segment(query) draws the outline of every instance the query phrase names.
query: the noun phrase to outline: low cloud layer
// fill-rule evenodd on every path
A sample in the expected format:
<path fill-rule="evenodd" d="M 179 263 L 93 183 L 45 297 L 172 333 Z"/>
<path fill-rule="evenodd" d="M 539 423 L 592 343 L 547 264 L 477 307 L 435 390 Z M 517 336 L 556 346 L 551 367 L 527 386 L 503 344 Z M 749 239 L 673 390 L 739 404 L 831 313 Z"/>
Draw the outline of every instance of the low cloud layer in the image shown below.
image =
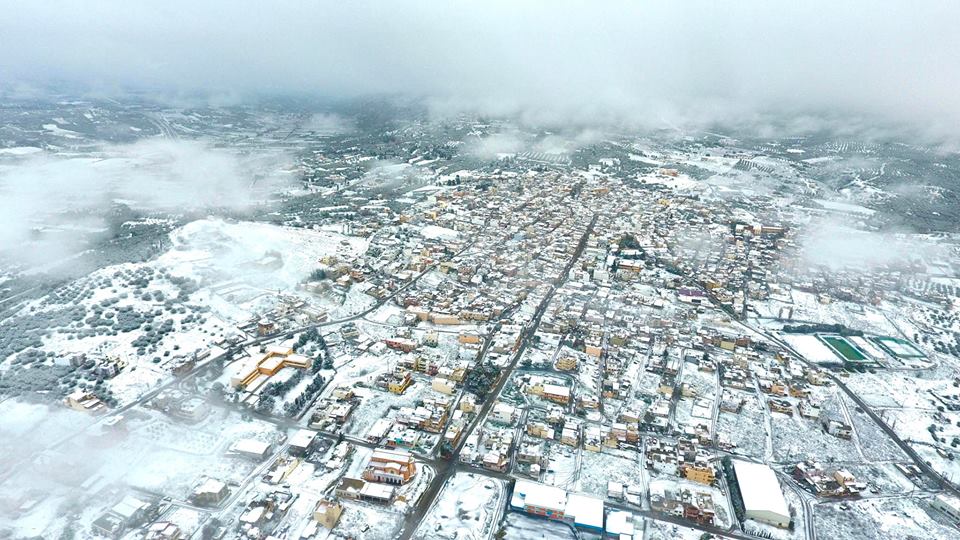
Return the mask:
<path fill-rule="evenodd" d="M 807 235 L 801 241 L 801 261 L 804 265 L 822 267 L 832 270 L 843 270 L 870 271 L 886 267 L 906 267 L 913 263 L 918 263 L 938 258 L 947 254 L 945 248 L 922 237 L 910 236 L 888 232 L 876 232 L 861 230 L 836 220 L 822 219 L 810 224 Z"/>
<path fill-rule="evenodd" d="M 27 81 L 65 81 L 105 91 L 122 88 L 155 88 L 175 92 L 203 92 L 213 96 L 282 92 L 338 97 L 396 94 L 426 98 L 438 114 L 469 110 L 490 114 L 516 114 L 536 123 L 620 124 L 695 126 L 711 122 L 750 122 L 767 115 L 856 114 L 922 127 L 931 134 L 955 137 L 960 131 L 960 101 L 953 95 L 960 82 L 960 34 L 954 27 L 960 16 L 960 3 L 941 0 L 917 3 L 879 1 L 827 2 L 545 2 L 308 2 L 285 0 L 263 4 L 214 1 L 128 2 L 106 0 L 90 2 L 36 2 L 7 5 L 0 23 L 0 79 L 10 86 Z"/>
<path fill-rule="evenodd" d="M 287 163 L 286 156 L 270 154 L 242 155 L 225 149 L 215 148 L 200 141 L 179 141 L 153 139 L 127 145 L 108 146 L 92 156 L 75 157 L 38 152 L 22 155 L 5 155 L 0 160 L 0 250 L 7 250 L 27 242 L 37 242 L 45 260 L 51 260 L 51 251 L 58 256 L 66 256 L 85 234 L 104 226 L 103 216 L 112 203 L 119 203 L 145 212 L 162 211 L 176 214 L 211 207 L 236 209 L 252 204 L 274 189 L 287 184 L 292 178 L 281 170 Z"/>

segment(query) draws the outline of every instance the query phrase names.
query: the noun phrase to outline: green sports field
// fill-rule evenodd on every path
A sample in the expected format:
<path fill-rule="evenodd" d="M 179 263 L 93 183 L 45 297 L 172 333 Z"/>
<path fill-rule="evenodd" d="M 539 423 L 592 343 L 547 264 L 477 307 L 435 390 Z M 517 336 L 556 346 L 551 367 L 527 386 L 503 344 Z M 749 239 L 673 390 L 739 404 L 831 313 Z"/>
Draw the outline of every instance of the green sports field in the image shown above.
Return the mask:
<path fill-rule="evenodd" d="M 860 362 L 868 359 L 848 341 L 844 337 L 830 336 L 820 336 L 820 339 L 832 349 L 837 354 L 844 360 L 854 362 Z"/>

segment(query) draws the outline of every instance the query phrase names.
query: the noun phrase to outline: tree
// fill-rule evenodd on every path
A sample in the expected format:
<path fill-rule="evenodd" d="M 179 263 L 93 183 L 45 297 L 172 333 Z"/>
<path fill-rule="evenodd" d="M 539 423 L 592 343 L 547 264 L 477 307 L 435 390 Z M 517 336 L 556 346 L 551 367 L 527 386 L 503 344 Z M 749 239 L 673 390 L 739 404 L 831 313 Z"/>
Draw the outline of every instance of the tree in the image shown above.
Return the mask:
<path fill-rule="evenodd" d="M 220 522 L 218 518 L 212 516 L 207 522 L 204 526 L 202 530 L 202 540 L 211 540 L 216 534 L 217 530 L 220 526 Z"/>

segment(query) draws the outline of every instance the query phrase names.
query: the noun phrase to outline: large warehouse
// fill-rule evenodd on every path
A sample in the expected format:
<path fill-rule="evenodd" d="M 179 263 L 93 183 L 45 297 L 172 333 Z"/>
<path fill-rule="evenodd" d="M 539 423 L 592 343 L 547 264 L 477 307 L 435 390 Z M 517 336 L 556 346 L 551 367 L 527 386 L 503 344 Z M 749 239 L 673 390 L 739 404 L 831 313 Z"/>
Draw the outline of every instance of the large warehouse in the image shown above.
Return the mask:
<path fill-rule="evenodd" d="M 746 518 L 784 528 L 788 527 L 790 523 L 790 513 L 778 480 L 773 470 L 768 465 L 736 460 L 732 460 L 745 511 Z"/>

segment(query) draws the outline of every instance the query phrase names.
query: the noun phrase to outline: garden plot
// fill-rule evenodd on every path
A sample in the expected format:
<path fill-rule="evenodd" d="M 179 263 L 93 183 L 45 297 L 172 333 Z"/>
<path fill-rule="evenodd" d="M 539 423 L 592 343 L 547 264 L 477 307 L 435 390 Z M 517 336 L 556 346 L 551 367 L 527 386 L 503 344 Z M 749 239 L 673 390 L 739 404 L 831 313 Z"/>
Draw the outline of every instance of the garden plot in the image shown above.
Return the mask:
<path fill-rule="evenodd" d="M 944 450 L 942 447 L 931 444 L 923 443 L 910 442 L 911 447 L 937 472 L 949 479 L 953 479 L 960 478 L 960 463 L 957 459 L 957 449 L 952 447 L 948 450 Z M 946 455 L 941 455 L 942 451 Z"/>
<path fill-rule="evenodd" d="M 364 319 L 372 323 L 387 324 L 399 327 L 402 322 L 403 318 L 406 313 L 402 307 L 392 303 L 386 303 L 364 317 Z M 419 283 L 423 286 L 423 279 Z"/>
<path fill-rule="evenodd" d="M 361 254 L 367 248 L 367 241 L 357 237 L 349 237 L 326 231 L 281 227 L 264 223 L 244 222 L 233 223 L 215 219 L 206 219 L 192 222 L 171 233 L 172 249 L 158 259 L 158 264 L 169 268 L 174 274 L 200 280 L 204 284 L 220 284 L 231 283 L 241 285 L 247 290 L 274 291 L 279 289 L 293 291 L 317 268 L 317 260 L 326 256 L 352 257 Z"/>
<path fill-rule="evenodd" d="M 201 524 L 205 518 L 205 515 L 193 509 L 180 507 L 176 509 L 165 516 L 163 519 L 176 525 L 188 536 L 199 529 Z"/>
<path fill-rule="evenodd" d="M 554 353 L 542 347 L 529 347 L 524 351 L 521 365 L 525 366 L 529 365 L 530 368 L 544 371 L 553 369 L 551 362 L 554 358 Z"/>
<path fill-rule="evenodd" d="M 688 426 L 705 425 L 708 429 L 712 429 L 713 415 L 713 403 L 712 399 L 706 398 L 698 398 L 694 399 L 686 398 L 682 398 L 677 404 L 675 409 L 674 420 L 678 426 Z"/>
<path fill-rule="evenodd" d="M 363 446 L 355 446 L 353 451 L 349 458 L 349 461 L 344 472 L 344 477 L 353 478 L 361 478 L 364 471 L 373 453 L 373 449 Z"/>
<path fill-rule="evenodd" d="M 762 409 L 755 393 L 751 393 L 729 390 L 744 399 L 744 404 L 739 414 L 727 412 L 721 412 L 718 417 L 716 432 L 718 437 L 722 435 L 730 442 L 736 445 L 731 451 L 732 453 L 756 458 L 764 458 L 766 443 L 766 424 L 764 416 L 766 412 Z"/>
<path fill-rule="evenodd" d="M 577 491 L 593 494 L 605 498 L 607 497 L 607 482 L 619 482 L 625 485 L 642 483 L 645 473 L 643 466 L 637 455 L 629 455 L 619 456 L 606 451 L 602 452 L 585 452 L 578 481 Z"/>
<path fill-rule="evenodd" d="M 920 498 L 898 498 L 870 499 L 837 504 L 818 504 L 814 509 L 815 525 L 819 537 L 827 538 L 868 539 L 881 538 L 895 540 L 937 539 L 957 538 L 960 533 L 955 529 L 941 523 L 930 515 L 934 510 L 927 510 L 928 503 Z"/>
<path fill-rule="evenodd" d="M 382 341 L 386 339 L 394 337 L 396 334 L 397 328 L 390 325 L 374 323 L 364 320 L 357 321 L 357 327 L 361 333 L 362 339 L 366 339 L 368 338 L 373 341 Z"/>
<path fill-rule="evenodd" d="M 417 462 L 417 472 L 413 479 L 406 484 L 397 488 L 395 499 L 392 507 L 405 513 L 410 511 L 412 506 L 417 503 L 436 476 L 436 470 L 430 466 L 421 462 Z"/>
<path fill-rule="evenodd" d="M 656 395 L 659 387 L 661 377 L 657 374 L 645 371 L 642 371 L 635 387 L 636 392 L 649 395 Z"/>
<path fill-rule="evenodd" d="M 415 537 L 427 540 L 437 540 L 455 538 L 465 540 L 481 540 L 492 536 L 496 526 L 495 519 L 503 502 L 504 486 L 501 480 L 469 473 L 457 473 L 446 482 L 439 496 L 418 528 Z"/>
<path fill-rule="evenodd" d="M 377 302 L 376 298 L 367 293 L 374 285 L 370 283 L 365 282 L 351 285 L 339 306 L 335 306 L 331 312 L 331 318 L 340 319 L 348 317 L 362 312 L 374 306 Z"/>
<path fill-rule="evenodd" d="M 836 300 L 828 304 L 819 303 L 817 295 L 793 289 L 794 310 L 793 319 L 825 324 L 840 324 L 855 329 L 876 334 L 894 334 L 898 331 L 883 315 L 881 310 L 855 303 Z"/>
<path fill-rule="evenodd" d="M 685 363 L 682 370 L 682 374 L 681 383 L 687 383 L 696 393 L 696 397 L 711 398 L 715 397 L 717 386 L 717 377 L 716 373 L 701 371 L 696 365 L 689 363 Z"/>
<path fill-rule="evenodd" d="M 577 393 L 587 393 L 599 397 L 601 378 L 599 365 L 595 359 L 580 357 L 575 382 L 579 384 L 579 388 L 577 389 Z"/>

